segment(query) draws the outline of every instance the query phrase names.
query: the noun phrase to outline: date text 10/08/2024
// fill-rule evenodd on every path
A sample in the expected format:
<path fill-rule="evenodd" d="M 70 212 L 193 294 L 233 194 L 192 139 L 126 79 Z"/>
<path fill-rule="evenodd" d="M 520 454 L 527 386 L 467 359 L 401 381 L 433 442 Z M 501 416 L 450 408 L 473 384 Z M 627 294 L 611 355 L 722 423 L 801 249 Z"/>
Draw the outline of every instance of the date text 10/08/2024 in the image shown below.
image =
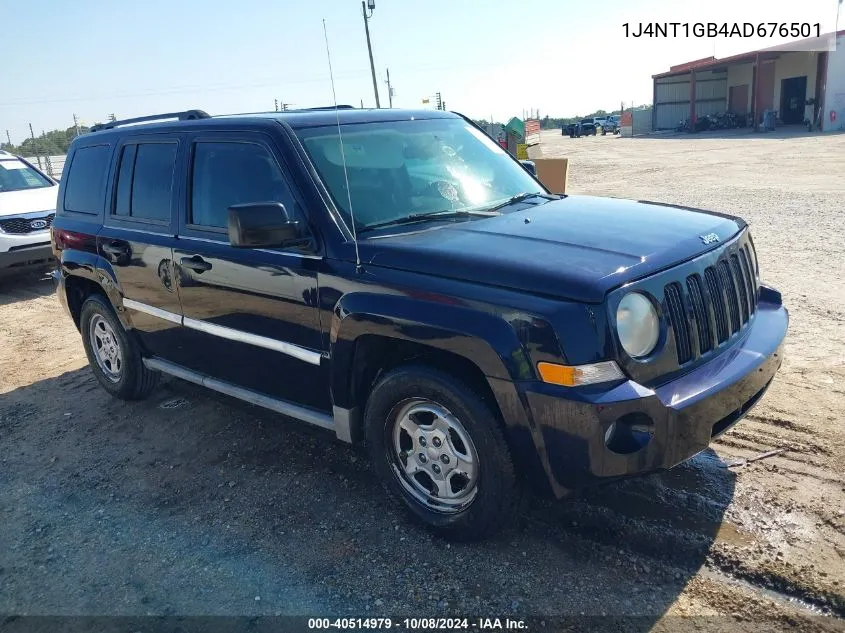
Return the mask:
<path fill-rule="evenodd" d="M 780 23 L 776 22 L 754 23 L 747 22 L 741 23 L 687 22 L 650 22 L 648 23 L 623 23 L 623 28 L 625 38 L 671 38 L 688 37 L 700 38 L 731 37 L 746 38 L 757 37 L 782 38 L 821 37 L 821 23 Z"/>
<path fill-rule="evenodd" d="M 525 620 L 505 618 L 423 618 L 404 618 L 400 619 L 382 618 L 308 618 L 308 629 L 314 630 L 347 629 L 381 629 L 385 630 L 395 628 L 406 630 L 521 630 L 528 629 Z"/>

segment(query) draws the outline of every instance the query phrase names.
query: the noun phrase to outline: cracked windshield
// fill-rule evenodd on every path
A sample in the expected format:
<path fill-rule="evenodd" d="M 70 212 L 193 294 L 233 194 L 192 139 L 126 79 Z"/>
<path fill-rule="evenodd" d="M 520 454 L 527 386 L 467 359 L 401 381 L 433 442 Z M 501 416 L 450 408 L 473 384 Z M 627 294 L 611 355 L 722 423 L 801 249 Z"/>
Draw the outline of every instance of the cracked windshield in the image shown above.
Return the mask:
<path fill-rule="evenodd" d="M 350 198 L 357 228 L 362 229 L 419 214 L 455 211 L 484 211 L 521 193 L 545 193 L 542 187 L 501 148 L 484 133 L 462 119 L 433 118 L 424 120 L 342 125 L 342 151 L 336 126 L 303 129 L 299 133 L 311 158 L 337 204 L 348 219 Z"/>

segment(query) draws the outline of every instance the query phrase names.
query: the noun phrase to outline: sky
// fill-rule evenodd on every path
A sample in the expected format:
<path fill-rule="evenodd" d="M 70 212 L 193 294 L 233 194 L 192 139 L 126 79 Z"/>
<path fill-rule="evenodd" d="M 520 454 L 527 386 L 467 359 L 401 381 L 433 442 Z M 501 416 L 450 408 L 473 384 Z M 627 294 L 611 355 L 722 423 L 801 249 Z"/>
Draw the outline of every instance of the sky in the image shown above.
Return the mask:
<path fill-rule="evenodd" d="M 373 107 L 374 100 L 360 0 L 144 0 L 0 0 L 0 50 L 6 49 L 0 67 L 0 136 L 8 129 L 13 143 L 21 143 L 32 124 L 36 132 L 72 126 L 74 113 L 86 124 L 105 120 L 112 112 L 119 118 L 196 108 L 215 114 L 273 110 L 274 98 L 298 108 L 333 104 L 323 29 L 326 21 L 338 102 Z M 680 63 L 713 55 L 722 57 L 785 42 L 784 38 L 625 38 L 624 23 L 633 31 L 648 22 L 781 22 L 820 23 L 822 32 L 834 31 L 838 0 L 607 0 L 600 2 L 555 0 L 378 0 L 369 24 L 382 107 L 387 107 L 386 69 L 395 89 L 394 107 L 423 108 L 422 99 L 440 92 L 447 108 L 477 118 L 505 120 L 531 109 L 550 116 L 574 116 L 652 101 L 652 75 Z"/>

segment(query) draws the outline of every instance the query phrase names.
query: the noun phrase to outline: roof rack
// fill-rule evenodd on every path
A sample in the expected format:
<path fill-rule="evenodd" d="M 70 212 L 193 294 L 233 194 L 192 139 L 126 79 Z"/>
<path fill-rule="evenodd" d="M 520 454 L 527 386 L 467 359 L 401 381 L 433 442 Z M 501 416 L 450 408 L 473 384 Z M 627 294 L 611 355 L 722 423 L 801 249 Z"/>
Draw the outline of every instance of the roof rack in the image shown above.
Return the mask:
<path fill-rule="evenodd" d="M 300 111 L 313 111 L 332 110 L 339 109 L 337 110 L 355 109 L 355 106 L 351 105 L 342 104 L 338 104 L 337 106 L 332 105 L 330 106 L 321 106 L 317 107 L 305 108 L 300 109 Z M 291 111 L 297 111 L 296 109 Z"/>
<path fill-rule="evenodd" d="M 95 125 L 90 128 L 90 132 L 112 129 L 119 126 L 150 121 L 172 119 L 176 119 L 181 121 L 188 120 L 193 120 L 210 118 L 210 115 L 204 111 L 195 109 L 186 111 L 153 115 L 122 120 L 111 121 L 107 123 L 99 124 Z"/>

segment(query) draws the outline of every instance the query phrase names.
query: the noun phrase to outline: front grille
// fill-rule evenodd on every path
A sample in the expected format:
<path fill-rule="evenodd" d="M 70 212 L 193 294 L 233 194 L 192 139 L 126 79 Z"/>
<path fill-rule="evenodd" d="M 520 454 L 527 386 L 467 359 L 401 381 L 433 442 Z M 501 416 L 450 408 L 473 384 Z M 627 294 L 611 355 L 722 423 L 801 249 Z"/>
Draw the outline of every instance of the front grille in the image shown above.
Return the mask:
<path fill-rule="evenodd" d="M 673 282 L 665 287 L 664 292 L 669 316 L 672 323 L 675 334 L 676 347 L 679 365 L 688 362 L 692 357 L 691 344 L 688 325 L 683 304 L 681 287 L 677 282 Z"/>
<path fill-rule="evenodd" d="M 50 228 L 55 214 L 51 214 L 43 217 L 28 218 L 18 217 L 0 219 L 0 231 L 10 234 L 25 234 L 37 231 L 42 231 Z M 40 221 L 46 222 L 46 226 L 38 226 L 37 228 L 32 226 L 32 222 L 40 223 Z"/>
<path fill-rule="evenodd" d="M 674 281 L 665 285 L 664 294 L 666 312 L 674 337 L 678 364 L 682 365 L 711 351 L 744 328 L 756 310 L 758 296 L 751 255 L 746 245 L 735 253 L 721 258 L 715 264 L 704 269 L 703 279 L 698 273 L 687 276 L 685 284 Z"/>
<path fill-rule="evenodd" d="M 696 324 L 699 342 L 699 350 L 700 354 L 706 353 L 710 348 L 712 344 L 712 339 L 710 328 L 709 314 L 701 279 L 699 275 L 695 274 L 687 277 L 687 289 L 693 314 Z"/>

